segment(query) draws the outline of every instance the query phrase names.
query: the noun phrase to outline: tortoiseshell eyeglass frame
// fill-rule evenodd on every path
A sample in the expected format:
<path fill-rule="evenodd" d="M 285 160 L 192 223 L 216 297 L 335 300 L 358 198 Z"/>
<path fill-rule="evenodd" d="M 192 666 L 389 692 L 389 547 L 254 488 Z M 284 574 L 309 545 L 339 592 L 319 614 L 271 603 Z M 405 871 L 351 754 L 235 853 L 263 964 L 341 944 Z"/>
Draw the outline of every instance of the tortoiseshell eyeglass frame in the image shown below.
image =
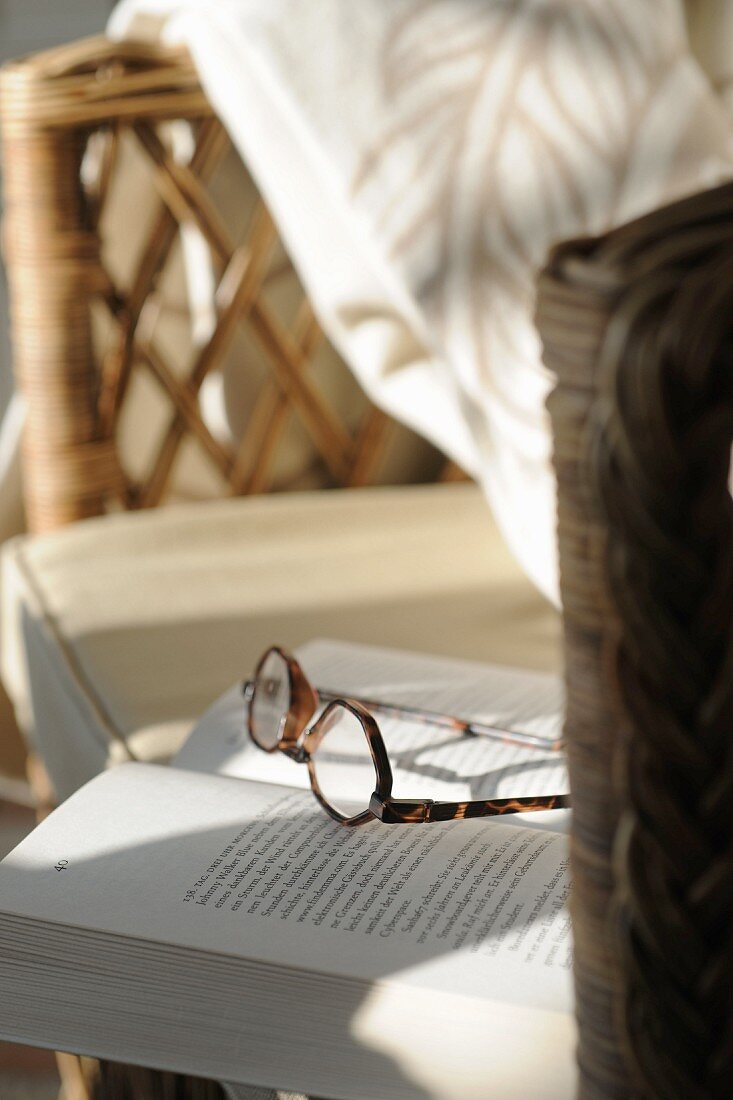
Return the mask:
<path fill-rule="evenodd" d="M 357 826 L 375 819 L 388 824 L 427 823 L 567 808 L 571 805 L 569 795 L 561 794 L 456 802 L 434 801 L 430 799 L 396 799 L 392 797 L 393 775 L 386 748 L 377 722 L 364 705 L 356 699 L 332 697 L 314 725 L 308 726 L 323 700 L 307 678 L 296 658 L 281 646 L 271 646 L 261 657 L 252 679 L 244 683 L 243 690 L 247 706 L 246 723 L 251 740 L 260 750 L 269 753 L 280 751 L 296 762 L 307 764 L 312 792 L 329 816 L 344 826 Z M 325 799 L 318 782 L 313 757 L 329 726 L 329 721 L 340 708 L 344 708 L 357 718 L 364 731 L 375 769 L 376 784 L 367 809 L 350 818 L 342 814 Z M 265 745 L 257 737 L 253 719 L 253 703 L 263 666 L 272 654 L 278 655 L 286 665 L 289 683 L 290 703 L 277 740 L 271 745 Z"/>

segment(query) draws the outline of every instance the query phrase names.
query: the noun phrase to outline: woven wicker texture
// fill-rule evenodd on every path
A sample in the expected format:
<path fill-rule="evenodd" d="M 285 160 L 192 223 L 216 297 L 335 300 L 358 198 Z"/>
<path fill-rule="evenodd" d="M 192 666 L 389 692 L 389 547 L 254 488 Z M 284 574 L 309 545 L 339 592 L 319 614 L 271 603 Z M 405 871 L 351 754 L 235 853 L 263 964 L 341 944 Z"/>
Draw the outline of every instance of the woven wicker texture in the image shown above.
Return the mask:
<path fill-rule="evenodd" d="M 568 245 L 557 252 L 541 284 L 539 314 L 548 365 L 558 373 L 558 387 L 551 400 L 560 493 L 559 526 L 569 694 L 567 732 L 575 814 L 573 844 L 575 940 L 582 1093 L 583 1097 L 728 1098 L 733 1094 L 733 510 L 728 486 L 733 418 L 733 185 L 667 207 L 598 241 Z"/>
<path fill-rule="evenodd" d="M 246 494 L 274 488 L 277 450 L 295 419 L 306 434 L 326 485 L 356 486 L 374 482 L 393 426 L 389 418 L 363 400 L 360 417 L 338 415 L 311 367 L 323 337 L 306 297 L 294 320 L 281 318 L 266 295 L 271 282 L 283 276 L 282 253 L 272 221 L 262 202 L 254 212 L 246 241 L 235 242 L 223 221 L 208 185 L 229 149 L 228 138 L 205 99 L 187 56 L 178 50 L 93 39 L 7 66 L 0 77 L 6 203 L 5 246 L 10 281 L 15 373 L 30 410 L 24 444 L 25 496 L 31 529 L 44 530 L 116 507 L 134 508 L 158 505 L 170 491 L 174 467 L 186 442 L 193 439 L 230 494 Z M 156 338 L 156 293 L 182 226 L 195 226 L 209 247 L 216 276 L 216 325 L 184 374 L 165 354 Z M 132 277 L 124 288 L 114 281 L 100 238 L 100 226 L 122 139 L 134 141 L 148 163 L 160 203 Z M 201 412 L 199 394 L 208 374 L 220 367 L 238 328 L 244 326 L 270 369 L 257 395 L 241 443 L 234 445 L 213 434 Z M 117 440 L 135 372 L 145 372 L 171 405 L 170 419 L 144 474 L 126 469 Z M 195 148 L 188 162 L 174 157 L 162 123 L 180 119 L 194 125 Z M 93 313 L 101 307 L 106 313 L 106 339 L 100 356 Z M 96 168 L 89 179 L 90 143 Z"/>

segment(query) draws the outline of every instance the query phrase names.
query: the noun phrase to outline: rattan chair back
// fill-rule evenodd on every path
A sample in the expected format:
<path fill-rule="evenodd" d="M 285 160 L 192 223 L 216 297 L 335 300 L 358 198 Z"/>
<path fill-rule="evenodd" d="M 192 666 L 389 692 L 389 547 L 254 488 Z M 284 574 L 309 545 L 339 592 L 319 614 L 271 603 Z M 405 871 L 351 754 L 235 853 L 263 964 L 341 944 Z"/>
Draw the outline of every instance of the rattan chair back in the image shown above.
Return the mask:
<path fill-rule="evenodd" d="M 320 485 L 357 486 L 378 482 L 385 451 L 397 428 L 391 420 L 355 391 L 346 411 L 335 408 L 314 367 L 324 337 L 305 294 L 294 317 L 282 318 L 268 293 L 287 267 L 273 222 L 263 202 L 257 203 L 244 238 L 236 240 L 219 212 L 210 184 L 231 146 L 200 87 L 186 52 L 138 43 L 93 39 L 6 66 L 0 77 L 5 197 L 4 243 L 9 273 L 15 375 L 29 408 L 24 447 L 25 496 L 30 529 L 40 531 L 115 508 L 151 507 L 161 503 L 172 490 L 176 462 L 192 439 L 226 494 L 249 494 L 279 487 L 276 456 L 294 421 L 307 438 Z M 194 228 L 208 247 L 215 278 L 215 324 L 184 369 L 162 348 L 156 332 L 161 285 L 182 227 Z M 121 147 L 131 140 L 148 164 L 158 203 L 131 276 L 122 285 L 104 247 L 104 215 Z M 244 328 L 266 366 L 242 436 L 234 441 L 214 432 L 203 413 L 199 394 L 208 377 L 222 366 L 238 331 Z M 137 374 L 145 373 L 170 407 L 145 469 L 131 470 L 119 445 L 120 429 Z M 169 124 L 183 119 L 193 130 L 193 150 L 186 160 L 178 158 L 166 137 Z M 434 458 L 427 460 L 428 480 L 440 472 L 442 464 Z"/>

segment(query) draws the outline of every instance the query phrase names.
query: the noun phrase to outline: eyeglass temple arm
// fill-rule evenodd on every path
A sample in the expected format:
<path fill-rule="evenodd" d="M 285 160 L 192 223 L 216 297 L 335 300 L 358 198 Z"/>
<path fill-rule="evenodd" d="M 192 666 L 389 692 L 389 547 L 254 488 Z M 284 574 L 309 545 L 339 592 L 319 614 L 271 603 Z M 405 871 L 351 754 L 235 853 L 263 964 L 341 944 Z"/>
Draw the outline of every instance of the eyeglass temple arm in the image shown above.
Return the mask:
<path fill-rule="evenodd" d="M 359 703 L 368 710 L 401 717 L 406 715 L 415 720 L 447 728 L 459 734 L 485 736 L 504 743 L 514 744 L 547 752 L 560 752 L 565 744 L 561 738 L 550 739 L 542 735 L 520 730 L 511 729 L 474 720 L 466 720 L 434 711 L 425 710 L 406 704 L 396 704 L 355 696 L 347 693 L 349 698 Z M 316 691 L 323 702 L 327 703 L 343 697 L 344 693 L 338 693 L 318 687 Z M 250 702 L 254 687 L 254 681 L 244 681 L 242 688 L 246 701 Z"/>
<path fill-rule="evenodd" d="M 551 739 L 544 735 L 474 720 L 463 719 L 441 712 L 424 709 L 407 704 L 393 703 L 354 695 L 347 692 L 349 698 L 359 703 L 368 710 L 398 717 L 408 716 L 411 720 L 427 723 L 449 729 L 458 734 L 484 736 L 503 743 L 517 745 L 546 752 L 559 752 L 565 747 L 562 737 Z M 327 689 L 316 688 L 320 697 L 325 703 L 344 696 L 344 692 L 335 693 Z"/>
<path fill-rule="evenodd" d="M 370 809 L 376 818 L 386 823 L 423 823 L 455 820 L 566 808 L 571 807 L 570 796 L 566 794 L 494 799 L 480 801 L 446 802 L 427 800 L 380 799 L 375 793 L 371 798 Z"/>

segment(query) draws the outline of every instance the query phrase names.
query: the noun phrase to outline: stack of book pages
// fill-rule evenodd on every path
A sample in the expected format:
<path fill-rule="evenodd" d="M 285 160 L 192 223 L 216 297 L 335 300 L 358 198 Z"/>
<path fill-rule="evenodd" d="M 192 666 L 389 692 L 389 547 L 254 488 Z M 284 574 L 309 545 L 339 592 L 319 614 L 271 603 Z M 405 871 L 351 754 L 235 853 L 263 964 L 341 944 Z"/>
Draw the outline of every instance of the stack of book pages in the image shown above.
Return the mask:
<path fill-rule="evenodd" d="M 492 1096 L 567 1100 L 574 1090 L 567 816 L 565 811 L 429 824 L 342 826 L 328 818 L 308 789 L 307 769 L 278 753 L 268 755 L 254 748 L 245 733 L 241 688 L 235 687 L 199 723 L 173 768 L 130 762 L 93 779 L 50 816 L 0 864 L 0 1037 L 223 1080 L 292 1089 L 340 1100 L 477 1100 Z M 298 652 L 312 683 L 332 691 L 474 718 L 503 730 L 523 730 L 538 740 L 534 748 L 489 736 L 464 736 L 403 714 L 377 715 L 393 765 L 396 796 L 459 800 L 566 791 L 563 757 L 550 747 L 558 735 L 561 692 L 553 677 L 318 640 Z"/>

